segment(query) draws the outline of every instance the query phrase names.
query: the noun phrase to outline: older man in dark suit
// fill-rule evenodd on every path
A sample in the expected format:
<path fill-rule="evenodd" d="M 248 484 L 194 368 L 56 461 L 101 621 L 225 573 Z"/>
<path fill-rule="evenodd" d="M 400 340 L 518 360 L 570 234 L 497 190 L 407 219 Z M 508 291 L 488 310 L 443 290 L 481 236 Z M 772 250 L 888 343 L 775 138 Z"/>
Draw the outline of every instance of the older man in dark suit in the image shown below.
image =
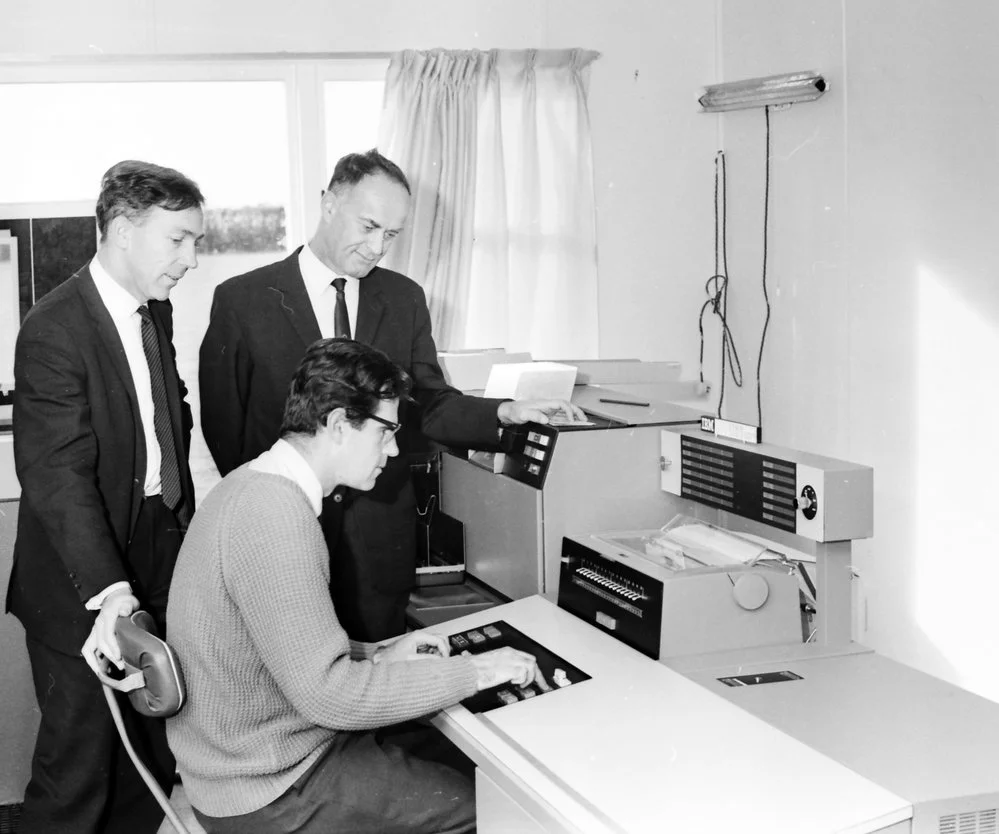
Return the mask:
<path fill-rule="evenodd" d="M 21 832 L 156 832 L 163 815 L 122 749 L 98 683 L 80 652 L 93 664 L 95 651 L 119 663 L 114 621 L 142 605 L 164 625 L 168 588 L 184 529 L 194 510 L 194 492 L 187 461 L 192 420 L 174 358 L 169 291 L 197 263 L 196 244 L 203 235 L 202 195 L 196 184 L 175 170 L 128 160 L 105 173 L 96 212 L 101 242 L 91 262 L 39 301 L 27 314 L 16 341 L 13 415 L 15 464 L 22 492 L 7 606 L 24 625 L 41 720 L 20 826 Z M 165 742 L 163 722 L 141 719 L 129 710 L 132 737 L 165 787 L 173 783 L 174 763 Z"/>
<path fill-rule="evenodd" d="M 399 437 L 400 457 L 392 459 L 371 493 L 329 496 L 324 503 L 323 524 L 333 554 L 331 587 L 337 612 L 351 638 L 374 641 L 399 634 L 405 629 L 405 608 L 415 575 L 415 498 L 405 457 L 423 435 L 444 444 L 467 448 L 496 449 L 499 425 L 548 420 L 556 411 L 582 419 L 582 412 L 561 401 L 511 402 L 467 396 L 447 385 L 438 362 L 425 295 L 421 287 L 407 276 L 376 266 L 406 224 L 411 188 L 401 169 L 376 151 L 350 154 L 339 161 L 322 199 L 319 226 L 311 241 L 284 260 L 226 281 L 216 289 L 210 321 L 200 352 L 201 423 L 208 446 L 222 475 L 267 450 L 278 439 L 284 401 L 293 372 L 310 344 L 321 337 L 347 336 L 381 349 L 412 377 L 414 406 L 404 417 L 405 427 Z"/>

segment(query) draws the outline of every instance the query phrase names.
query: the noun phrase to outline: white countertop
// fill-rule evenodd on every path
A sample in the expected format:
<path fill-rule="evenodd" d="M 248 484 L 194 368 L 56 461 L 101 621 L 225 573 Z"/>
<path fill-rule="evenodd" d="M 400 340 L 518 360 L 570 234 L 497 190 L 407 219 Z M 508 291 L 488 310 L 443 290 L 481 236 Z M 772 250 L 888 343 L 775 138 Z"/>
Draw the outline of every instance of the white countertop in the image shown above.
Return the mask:
<path fill-rule="evenodd" d="M 458 705 L 435 718 L 436 724 L 488 774 L 522 790 L 535 805 L 535 813 L 557 821 L 564 829 L 586 832 L 706 831 L 775 832 L 870 832 L 912 817 L 909 802 L 865 779 L 673 671 L 631 649 L 537 595 L 442 624 L 435 629 L 450 634 L 502 619 L 593 677 L 567 688 L 477 715 Z"/>

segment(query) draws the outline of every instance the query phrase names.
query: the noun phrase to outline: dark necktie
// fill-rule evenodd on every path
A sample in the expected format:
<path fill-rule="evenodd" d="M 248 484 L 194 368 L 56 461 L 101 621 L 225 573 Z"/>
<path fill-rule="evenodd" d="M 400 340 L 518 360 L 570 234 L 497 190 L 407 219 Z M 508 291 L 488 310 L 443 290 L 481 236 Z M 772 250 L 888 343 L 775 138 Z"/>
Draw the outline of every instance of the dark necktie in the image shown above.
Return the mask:
<path fill-rule="evenodd" d="M 337 277 L 331 281 L 336 290 L 336 301 L 334 315 L 334 337 L 351 339 L 351 333 L 344 290 L 346 282 L 345 277 Z"/>
<path fill-rule="evenodd" d="M 147 306 L 142 304 L 138 309 L 142 321 L 141 330 L 143 347 L 149 369 L 154 412 L 154 428 L 161 452 L 160 474 L 162 500 L 171 510 L 176 508 L 181 498 L 180 475 L 170 418 L 165 385 L 163 366 L 155 327 Z"/>

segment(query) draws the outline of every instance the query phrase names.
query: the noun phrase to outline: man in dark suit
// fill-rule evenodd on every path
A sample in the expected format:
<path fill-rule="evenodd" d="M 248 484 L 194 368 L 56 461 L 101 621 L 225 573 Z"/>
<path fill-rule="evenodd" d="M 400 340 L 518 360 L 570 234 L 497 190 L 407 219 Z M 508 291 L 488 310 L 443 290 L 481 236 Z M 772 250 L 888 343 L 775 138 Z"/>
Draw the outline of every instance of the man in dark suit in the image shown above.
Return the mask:
<path fill-rule="evenodd" d="M 423 288 L 406 276 L 377 266 L 407 221 L 411 190 L 403 171 L 375 150 L 341 158 L 321 199 L 319 226 L 311 241 L 284 260 L 228 280 L 217 288 L 200 354 L 201 423 L 208 446 L 222 475 L 269 449 L 278 438 L 283 406 L 294 370 L 310 344 L 321 337 L 349 336 L 382 350 L 411 376 L 413 401 L 399 436 L 400 456 L 391 460 L 371 493 L 334 494 L 324 501 L 323 524 L 331 553 L 336 553 L 331 582 L 335 607 L 350 637 L 375 642 L 405 630 L 405 609 L 415 576 L 415 499 L 406 456 L 420 441 L 420 432 L 438 443 L 465 448 L 497 449 L 498 426 L 535 421 L 546 422 L 556 411 L 582 420 L 583 413 L 563 401 L 513 402 L 467 396 L 446 384 L 438 360 Z"/>
<path fill-rule="evenodd" d="M 95 258 L 33 306 L 20 329 L 16 346 L 13 415 L 15 464 L 22 491 L 7 607 L 23 622 L 41 720 L 20 826 L 21 832 L 155 832 L 164 816 L 122 748 L 92 667 L 96 651 L 121 664 L 113 627 L 118 617 L 143 606 L 164 626 L 168 587 L 183 533 L 194 510 L 194 492 L 187 460 L 192 419 L 175 363 L 169 291 L 197 263 L 196 244 L 203 235 L 202 195 L 197 186 L 179 172 L 144 162 L 126 161 L 114 166 L 104 175 L 96 212 L 100 241 Z M 172 784 L 174 769 L 161 720 L 142 719 L 126 709 L 133 741 L 164 787 Z"/>

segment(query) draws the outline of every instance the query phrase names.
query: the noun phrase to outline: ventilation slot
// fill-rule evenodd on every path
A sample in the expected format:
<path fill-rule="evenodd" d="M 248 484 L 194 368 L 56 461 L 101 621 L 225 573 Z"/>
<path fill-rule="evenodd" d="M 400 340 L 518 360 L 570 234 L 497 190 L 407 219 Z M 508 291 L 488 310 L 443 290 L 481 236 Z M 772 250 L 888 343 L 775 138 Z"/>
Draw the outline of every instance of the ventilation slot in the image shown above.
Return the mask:
<path fill-rule="evenodd" d="M 938 829 L 939 834 L 999 834 L 999 815 L 996 808 L 979 811 L 945 815 L 940 817 Z"/>

